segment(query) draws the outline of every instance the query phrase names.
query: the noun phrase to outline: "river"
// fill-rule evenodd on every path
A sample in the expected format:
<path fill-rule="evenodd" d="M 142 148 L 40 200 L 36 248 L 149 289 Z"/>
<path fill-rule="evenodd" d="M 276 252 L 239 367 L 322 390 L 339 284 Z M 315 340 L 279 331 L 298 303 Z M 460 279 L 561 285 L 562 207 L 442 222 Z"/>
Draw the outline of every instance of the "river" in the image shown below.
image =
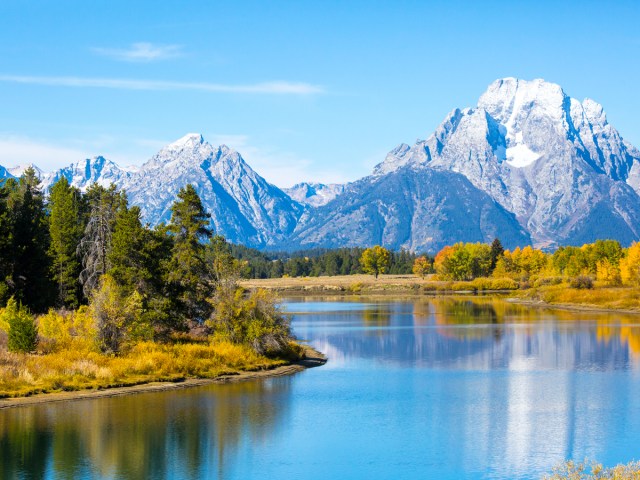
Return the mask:
<path fill-rule="evenodd" d="M 0 471 L 2 478 L 225 479 L 519 479 L 538 478 L 563 459 L 595 459 L 608 465 L 640 459 L 640 316 L 548 310 L 515 305 L 493 297 L 403 299 L 291 299 L 283 305 L 293 316 L 294 332 L 330 357 L 327 364 L 292 376 L 175 391 L 31 406 L 0 411 Z"/>

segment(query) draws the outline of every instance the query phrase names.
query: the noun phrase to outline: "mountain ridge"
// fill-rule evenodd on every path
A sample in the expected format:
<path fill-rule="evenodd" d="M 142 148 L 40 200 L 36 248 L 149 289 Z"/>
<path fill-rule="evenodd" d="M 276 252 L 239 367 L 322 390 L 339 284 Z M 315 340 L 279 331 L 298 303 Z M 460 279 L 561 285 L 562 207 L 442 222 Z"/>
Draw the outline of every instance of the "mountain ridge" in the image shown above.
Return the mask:
<path fill-rule="evenodd" d="M 190 133 L 169 144 L 135 170 L 121 167 L 101 156 L 76 162 L 55 172 L 41 173 L 43 188 L 47 189 L 62 176 L 82 190 L 95 181 L 104 185 L 113 183 L 127 191 L 131 203 L 140 206 L 145 220 L 151 224 L 169 221 L 171 205 L 178 190 L 192 182 L 212 215 L 212 227 L 231 241 L 259 248 L 291 249 L 300 247 L 384 244 L 393 248 L 424 249 L 432 250 L 457 241 L 487 241 L 492 234 L 504 239 L 508 247 L 531 243 L 543 247 L 583 243 L 608 236 L 627 244 L 640 239 L 640 152 L 609 123 L 602 105 L 588 98 L 581 102 L 567 95 L 559 85 L 539 79 L 528 81 L 509 77 L 492 82 L 473 108 L 454 108 L 426 140 L 418 140 L 414 145 L 398 144 L 373 170 L 372 174 L 349 184 L 324 184 L 304 182 L 283 190 L 269 183 L 249 166 L 238 152 L 224 145 L 212 146 L 198 133 Z M 13 177 L 12 170 L 0 167 L 0 179 Z"/>

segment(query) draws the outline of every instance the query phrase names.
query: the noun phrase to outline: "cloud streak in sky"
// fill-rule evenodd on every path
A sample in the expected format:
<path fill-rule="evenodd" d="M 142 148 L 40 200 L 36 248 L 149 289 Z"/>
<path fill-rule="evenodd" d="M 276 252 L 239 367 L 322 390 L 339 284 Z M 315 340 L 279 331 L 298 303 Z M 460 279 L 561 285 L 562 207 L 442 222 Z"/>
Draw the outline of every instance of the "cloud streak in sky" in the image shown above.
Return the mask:
<path fill-rule="evenodd" d="M 122 49 L 94 47 L 91 50 L 97 54 L 121 61 L 130 62 L 149 62 L 166 60 L 182 56 L 182 47 L 178 45 L 157 45 L 147 42 L 142 42 L 138 43 L 133 43 L 130 47 Z"/>
<path fill-rule="evenodd" d="M 224 84 L 204 82 L 187 82 L 109 78 L 32 76 L 0 75 L 0 82 L 58 87 L 95 88 L 147 91 L 197 91 L 213 93 L 254 94 L 305 95 L 321 94 L 326 92 L 323 87 L 306 83 L 279 81 L 250 84 Z"/>

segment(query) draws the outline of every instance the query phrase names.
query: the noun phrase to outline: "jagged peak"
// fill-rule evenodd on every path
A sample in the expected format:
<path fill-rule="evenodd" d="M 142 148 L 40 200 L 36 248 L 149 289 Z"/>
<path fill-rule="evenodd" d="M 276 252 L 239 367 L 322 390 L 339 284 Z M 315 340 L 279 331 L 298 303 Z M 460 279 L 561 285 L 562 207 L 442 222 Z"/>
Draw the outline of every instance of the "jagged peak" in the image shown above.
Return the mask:
<path fill-rule="evenodd" d="M 483 108 L 493 117 L 502 122 L 508 122 L 510 117 L 522 109 L 535 105 L 550 109 L 557 112 L 561 112 L 567 96 L 560 85 L 540 79 L 524 80 L 510 77 L 493 81 L 481 96 L 478 102 L 478 108 Z"/>
<path fill-rule="evenodd" d="M 203 136 L 198 133 L 188 133 L 179 139 L 171 143 L 165 147 L 165 150 L 180 150 L 186 147 L 202 144 L 205 142 Z"/>
<path fill-rule="evenodd" d="M 602 105 L 595 101 L 589 98 L 585 98 L 582 103 L 583 108 L 586 116 L 590 123 L 596 123 L 602 125 L 607 125 L 607 118 Z"/>
<path fill-rule="evenodd" d="M 21 177 L 27 169 L 32 168 L 34 169 L 37 177 L 42 179 L 44 172 L 40 168 L 33 163 L 25 163 L 27 164 L 22 164 L 6 169 L 8 173 L 17 178 Z"/>

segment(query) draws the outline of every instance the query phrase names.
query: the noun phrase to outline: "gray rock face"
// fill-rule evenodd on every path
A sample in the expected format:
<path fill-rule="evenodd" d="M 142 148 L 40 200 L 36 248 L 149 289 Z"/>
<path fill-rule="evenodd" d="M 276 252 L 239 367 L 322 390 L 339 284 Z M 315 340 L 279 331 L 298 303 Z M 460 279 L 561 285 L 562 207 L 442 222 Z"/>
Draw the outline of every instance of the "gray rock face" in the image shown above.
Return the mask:
<path fill-rule="evenodd" d="M 214 230 L 233 242 L 256 247 L 265 247 L 284 240 L 294 229 L 304 208 L 278 188 L 270 184 L 249 167 L 239 154 L 225 146 L 213 147 L 197 134 L 190 134 L 166 147 L 148 161 L 123 185 L 132 203 L 140 206 L 145 219 L 153 224 L 169 221 L 171 214 L 170 209 L 180 189 L 190 183 L 195 186 L 207 210 L 211 213 Z"/>
<path fill-rule="evenodd" d="M 353 183 L 345 193 L 317 210 L 299 225 L 291 238 L 287 241 L 289 248 L 364 246 L 380 244 L 393 249 L 403 248 L 415 251 L 436 252 L 446 245 L 461 241 L 478 242 L 489 242 L 499 235 L 504 245 L 511 247 L 530 244 L 529 235 L 518 223 L 514 215 L 508 212 L 486 194 L 475 187 L 462 175 L 448 171 L 441 171 L 426 167 L 405 166 L 383 175 L 374 175 Z"/>
<path fill-rule="evenodd" d="M 292 199 L 302 204 L 317 207 L 325 205 L 345 191 L 346 185 L 342 184 L 333 184 L 311 183 L 304 182 L 296 184 L 292 187 L 283 189 Z"/>
<path fill-rule="evenodd" d="M 82 191 L 86 191 L 89 186 L 94 183 L 107 187 L 112 183 L 120 187 L 126 184 L 131 178 L 132 172 L 121 168 L 113 162 L 101 156 L 91 158 L 79 161 L 69 166 L 53 172 L 42 174 L 41 179 L 41 186 L 46 193 L 61 177 L 66 177 L 70 184 L 78 188 Z"/>
<path fill-rule="evenodd" d="M 1 166 L 0 167 L 0 185 L 2 185 L 6 180 L 10 178 L 14 178 L 14 177 L 5 167 Z"/>
<path fill-rule="evenodd" d="M 540 80 L 528 81 L 506 78 L 492 83 L 473 109 L 454 110 L 427 140 L 417 142 L 414 146 L 400 145 L 375 169 L 374 174 L 383 175 L 405 166 L 427 166 L 440 170 L 450 170 L 464 175 L 474 186 L 486 192 L 507 210 L 515 214 L 521 225 L 529 231 L 536 246 L 582 243 L 604 237 L 616 238 L 625 243 L 639 239 L 640 197 L 640 152 L 621 138 L 620 134 L 608 123 L 602 107 L 591 99 L 580 102 L 567 96 L 558 85 Z"/>
<path fill-rule="evenodd" d="M 211 222 L 215 232 L 223 235 L 230 241 L 256 247 L 265 247 L 280 242 L 293 231 L 304 208 L 279 189 L 267 182 L 248 166 L 239 154 L 225 146 L 215 147 L 206 142 L 200 134 L 189 134 L 162 149 L 138 169 L 123 169 L 103 157 L 96 157 L 79 162 L 57 171 L 44 175 L 42 185 L 46 192 L 60 177 L 65 176 L 71 184 L 84 191 L 93 182 L 108 187 L 111 183 L 126 191 L 131 204 L 140 206 L 144 220 L 152 225 L 170 221 L 171 207 L 180 189 L 189 184 L 193 184 L 212 218 Z"/>
<path fill-rule="evenodd" d="M 566 95 L 560 86 L 540 80 L 526 81 L 506 77 L 491 84 L 474 108 L 454 109 L 432 135 L 412 146 L 400 144 L 374 170 L 372 175 L 347 185 L 302 183 L 283 191 L 265 181 L 245 163 L 240 154 L 224 146 L 215 147 L 205 142 L 200 134 L 190 134 L 162 149 L 139 169 L 123 169 L 102 157 L 94 157 L 41 177 L 45 189 L 63 176 L 83 190 L 95 182 L 106 186 L 112 183 L 127 191 L 131 203 L 141 206 L 145 221 L 153 225 L 168 221 L 177 192 L 188 183 L 194 184 L 212 218 L 212 226 L 231 241 L 255 247 L 284 249 L 381 244 L 389 247 L 434 252 L 446 244 L 461 241 L 489 241 L 498 236 L 507 247 L 532 243 L 539 247 L 586 243 L 601 238 L 614 238 L 626 245 L 640 238 L 640 152 L 622 138 L 608 122 L 602 107 L 591 99 L 580 102 Z M 12 170 L 0 167 L 0 182 L 20 174 L 20 168 Z"/>

